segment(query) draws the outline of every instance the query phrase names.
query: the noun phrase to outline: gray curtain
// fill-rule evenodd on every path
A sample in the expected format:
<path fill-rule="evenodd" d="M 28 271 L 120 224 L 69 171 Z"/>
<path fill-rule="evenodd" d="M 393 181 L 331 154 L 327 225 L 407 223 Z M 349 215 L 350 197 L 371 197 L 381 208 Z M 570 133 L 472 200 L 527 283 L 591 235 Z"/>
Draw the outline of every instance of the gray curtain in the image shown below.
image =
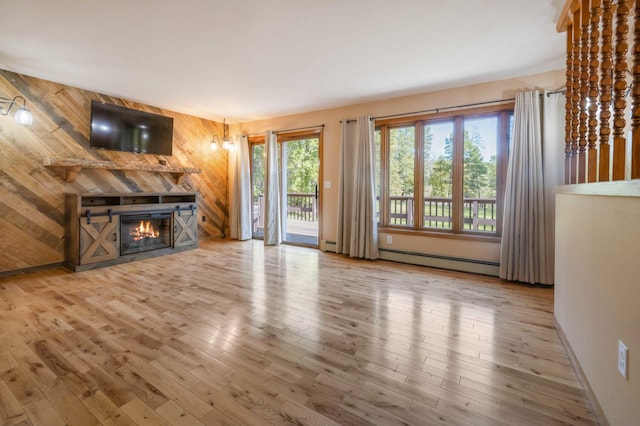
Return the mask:
<path fill-rule="evenodd" d="M 249 148 L 247 136 L 241 136 L 235 146 L 234 150 L 230 152 L 230 207 L 230 239 L 246 240 L 252 238 L 251 186 L 250 177 L 250 171 Z"/>
<path fill-rule="evenodd" d="M 516 94 L 513 130 L 513 138 L 510 149 L 505 196 L 499 276 L 508 280 L 528 283 L 553 284 L 553 205 L 547 206 L 553 196 L 545 193 L 553 190 L 562 169 L 558 164 L 563 146 L 561 134 L 558 138 L 559 123 L 563 120 L 558 118 L 561 103 L 557 102 L 549 103 L 549 112 L 544 134 L 545 150 L 543 155 L 543 139 L 541 115 L 541 97 L 539 91 L 529 91 Z"/>
<path fill-rule="evenodd" d="M 378 248 L 378 239 L 376 215 L 374 135 L 374 126 L 369 116 L 364 116 L 350 123 L 346 119 L 342 119 L 342 134 L 340 164 L 337 234 L 336 239 L 336 252 L 357 258 L 377 259 L 379 255 Z"/>
<path fill-rule="evenodd" d="M 549 284 L 554 282 L 555 262 L 555 187 L 563 184 L 564 176 L 564 160 L 565 104 L 566 98 L 564 93 L 546 93 L 543 97 L 543 118 L 542 122 L 543 132 L 542 142 L 543 146 L 543 166 L 546 234 L 547 247 L 546 251 L 548 279 Z"/>
<path fill-rule="evenodd" d="M 271 131 L 267 131 L 265 137 L 265 149 L 266 157 L 265 161 L 266 165 L 265 170 L 265 206 L 264 245 L 279 245 L 282 241 L 281 206 L 280 183 L 280 176 L 278 164 L 278 153 L 277 138 L 276 134 Z"/>

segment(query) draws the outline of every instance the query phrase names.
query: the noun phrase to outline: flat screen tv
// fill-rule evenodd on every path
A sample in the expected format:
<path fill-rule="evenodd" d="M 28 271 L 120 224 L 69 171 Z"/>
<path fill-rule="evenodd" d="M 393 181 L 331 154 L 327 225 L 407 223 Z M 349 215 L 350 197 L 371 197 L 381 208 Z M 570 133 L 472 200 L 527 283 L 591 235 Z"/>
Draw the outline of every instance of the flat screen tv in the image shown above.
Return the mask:
<path fill-rule="evenodd" d="M 173 118 L 118 106 L 92 100 L 91 107 L 91 127 L 90 146 L 94 149 L 101 149 L 172 156 Z"/>

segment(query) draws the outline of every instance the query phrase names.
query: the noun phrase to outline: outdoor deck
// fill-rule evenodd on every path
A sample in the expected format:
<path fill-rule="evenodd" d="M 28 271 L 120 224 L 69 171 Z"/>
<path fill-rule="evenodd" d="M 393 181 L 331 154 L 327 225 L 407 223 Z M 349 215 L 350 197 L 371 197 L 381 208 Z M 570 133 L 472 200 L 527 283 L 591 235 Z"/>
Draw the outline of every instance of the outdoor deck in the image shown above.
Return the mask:
<path fill-rule="evenodd" d="M 293 243 L 317 246 L 319 244 L 318 239 L 318 222 L 310 222 L 299 220 L 287 219 L 287 231 L 285 241 Z"/>
<path fill-rule="evenodd" d="M 318 246 L 318 222 L 311 222 L 300 220 L 287 219 L 287 232 L 284 241 L 296 244 Z M 258 236 L 263 236 L 263 228 L 260 227 L 253 233 Z"/>

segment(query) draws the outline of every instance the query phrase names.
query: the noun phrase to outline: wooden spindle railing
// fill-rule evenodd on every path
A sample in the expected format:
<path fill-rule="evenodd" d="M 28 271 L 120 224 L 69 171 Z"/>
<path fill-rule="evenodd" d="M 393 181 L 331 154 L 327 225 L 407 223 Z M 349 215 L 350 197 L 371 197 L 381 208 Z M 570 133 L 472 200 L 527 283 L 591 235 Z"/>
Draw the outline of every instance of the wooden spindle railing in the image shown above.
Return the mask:
<path fill-rule="evenodd" d="M 634 28 L 634 38 L 633 61 L 632 73 L 633 77 L 633 83 L 632 96 L 633 100 L 632 111 L 632 150 L 631 173 L 631 179 L 640 179 L 640 1 L 637 0 L 635 5 Z"/>
<path fill-rule="evenodd" d="M 610 181 L 610 145 L 609 143 L 611 131 L 610 123 L 611 115 L 612 88 L 613 80 L 613 46 L 612 42 L 613 30 L 613 22 L 614 8 L 611 0 L 603 0 L 602 48 L 602 63 L 600 81 L 600 102 L 601 106 L 600 121 L 599 170 L 599 181 Z"/>
<path fill-rule="evenodd" d="M 618 2 L 616 18 L 616 40 L 614 76 L 614 123 L 613 134 L 614 138 L 613 155 L 613 180 L 624 180 L 625 149 L 626 141 L 624 134 L 626 124 L 625 113 L 627 104 L 626 99 L 627 83 L 626 79 L 627 75 L 628 67 L 626 56 L 628 51 L 627 37 L 629 26 L 627 22 L 629 10 L 625 0 Z"/>
<path fill-rule="evenodd" d="M 580 93 L 579 116 L 579 136 L 578 183 L 585 183 L 586 179 L 586 166 L 587 130 L 589 78 L 589 0 L 582 0 L 582 6 L 580 12 L 581 25 L 580 44 Z"/>
<path fill-rule="evenodd" d="M 573 135 L 572 131 L 573 125 L 573 117 L 572 104 L 571 100 L 573 95 L 573 28 L 570 24 L 567 30 L 567 45 L 566 68 L 566 99 L 570 101 L 565 102 L 565 177 L 564 182 L 568 184 L 571 180 L 571 174 L 572 170 L 571 166 L 572 148 Z"/>
<path fill-rule="evenodd" d="M 640 0 L 567 0 L 558 25 L 559 31 L 567 31 L 565 134 L 564 148 L 565 156 L 565 184 L 628 179 L 640 179 Z M 626 133 L 631 132 L 631 151 L 627 152 L 627 140 Z M 633 47 L 629 48 L 628 38 L 633 38 Z M 633 34 L 628 34 L 632 26 Z M 631 100 L 626 99 L 631 92 Z"/>
<path fill-rule="evenodd" d="M 598 56 L 599 50 L 599 41 L 600 33 L 599 29 L 601 10 L 601 0 L 592 0 L 591 6 L 590 29 L 589 90 L 589 106 L 588 137 L 588 173 L 587 182 L 597 182 L 597 136 L 596 129 L 598 124 L 597 113 L 599 105 L 598 92 L 599 74 L 598 76 L 599 60 Z"/>
<path fill-rule="evenodd" d="M 581 27 L 580 22 L 576 22 L 573 27 L 573 39 L 572 52 L 573 64 L 572 68 L 573 72 L 572 79 L 572 96 L 571 100 L 572 104 L 572 114 L 573 118 L 572 122 L 571 167 L 571 176 L 570 183 L 577 183 L 577 171 L 578 157 L 579 137 L 580 139 L 579 128 L 580 100 L 580 33 Z M 579 17 L 579 8 L 575 11 Z"/>

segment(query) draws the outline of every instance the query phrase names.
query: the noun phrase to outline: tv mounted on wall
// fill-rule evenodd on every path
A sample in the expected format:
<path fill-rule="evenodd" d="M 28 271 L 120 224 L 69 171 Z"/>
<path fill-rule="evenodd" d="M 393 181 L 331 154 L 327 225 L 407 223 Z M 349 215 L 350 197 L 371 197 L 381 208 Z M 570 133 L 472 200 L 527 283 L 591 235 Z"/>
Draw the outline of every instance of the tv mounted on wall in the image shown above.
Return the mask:
<path fill-rule="evenodd" d="M 173 118 L 118 106 L 92 100 L 91 107 L 91 127 L 90 146 L 94 149 L 102 149 L 172 156 Z"/>

